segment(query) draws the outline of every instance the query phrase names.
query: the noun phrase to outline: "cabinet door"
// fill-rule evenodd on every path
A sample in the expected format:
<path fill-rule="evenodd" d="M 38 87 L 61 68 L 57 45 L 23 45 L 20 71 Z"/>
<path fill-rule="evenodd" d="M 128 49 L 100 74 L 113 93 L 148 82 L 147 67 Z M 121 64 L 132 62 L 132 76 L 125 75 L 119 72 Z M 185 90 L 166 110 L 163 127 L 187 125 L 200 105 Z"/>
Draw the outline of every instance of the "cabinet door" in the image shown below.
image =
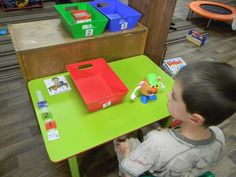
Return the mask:
<path fill-rule="evenodd" d="M 22 52 L 20 54 L 22 62 L 21 63 L 21 67 L 24 71 L 24 77 L 27 81 L 38 78 L 55 74 L 61 73 L 66 71 L 66 64 L 76 63 L 85 60 L 99 58 L 101 57 L 106 59 L 108 62 L 113 61 L 120 59 L 143 54 L 147 35 L 147 28 L 138 26 L 138 30 L 132 30 L 132 32 L 118 33 L 110 34 L 107 36 L 102 37 L 94 38 L 90 40 L 83 40 L 73 43 L 69 44 L 65 44 L 57 46 L 38 49 Z"/>
<path fill-rule="evenodd" d="M 143 15 L 141 19 L 141 23 L 144 25 L 149 29 L 145 51 L 144 53 L 152 59 L 156 64 L 160 65 L 160 63 L 164 49 L 166 40 L 168 35 L 169 28 L 175 7 L 176 3 L 176 0 L 129 0 L 129 5 L 141 12 Z"/>

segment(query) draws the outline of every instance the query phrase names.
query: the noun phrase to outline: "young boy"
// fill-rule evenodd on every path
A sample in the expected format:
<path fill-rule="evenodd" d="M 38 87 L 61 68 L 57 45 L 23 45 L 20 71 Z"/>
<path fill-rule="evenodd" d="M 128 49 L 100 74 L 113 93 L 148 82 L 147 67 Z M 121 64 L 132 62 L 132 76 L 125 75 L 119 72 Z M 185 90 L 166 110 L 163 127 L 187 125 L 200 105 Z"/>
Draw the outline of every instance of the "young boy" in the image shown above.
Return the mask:
<path fill-rule="evenodd" d="M 204 61 L 188 64 L 176 76 L 172 91 L 168 96 L 168 109 L 171 116 L 182 121 L 180 127 L 160 131 L 154 130 L 148 133 L 142 143 L 133 138 L 126 140 L 122 142 L 118 140 L 114 141 L 115 148 L 119 162 L 119 167 L 122 173 L 127 177 L 138 177 L 145 173 L 148 173 L 154 176 L 161 177 L 195 177 L 200 175 L 206 171 L 206 167 L 211 163 L 217 161 L 223 150 L 225 142 L 224 136 L 221 130 L 215 126 L 234 114 L 236 110 L 236 69 L 230 65 L 225 63 Z"/>

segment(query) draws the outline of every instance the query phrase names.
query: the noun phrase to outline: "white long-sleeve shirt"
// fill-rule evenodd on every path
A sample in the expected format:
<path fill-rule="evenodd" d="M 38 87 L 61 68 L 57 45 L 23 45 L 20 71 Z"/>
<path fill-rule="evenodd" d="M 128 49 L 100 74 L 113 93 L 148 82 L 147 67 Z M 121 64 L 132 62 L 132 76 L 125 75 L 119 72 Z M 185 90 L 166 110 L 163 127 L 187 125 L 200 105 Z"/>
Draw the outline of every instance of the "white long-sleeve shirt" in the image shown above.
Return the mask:
<path fill-rule="evenodd" d="M 139 176 L 148 170 L 152 175 L 159 177 L 193 177 L 198 176 L 204 172 L 206 167 L 210 164 L 218 160 L 223 150 L 225 143 L 225 139 L 222 131 L 216 126 L 213 126 L 209 128 L 212 132 L 212 136 L 208 139 L 199 141 L 194 141 L 186 138 L 181 135 L 176 129 L 172 129 L 161 131 L 153 131 L 149 132 L 142 143 L 141 143 L 136 140 L 132 139 L 128 140 L 131 146 L 131 152 L 129 156 L 120 162 L 120 169 L 126 174 L 130 175 L 131 177 L 135 177 Z"/>

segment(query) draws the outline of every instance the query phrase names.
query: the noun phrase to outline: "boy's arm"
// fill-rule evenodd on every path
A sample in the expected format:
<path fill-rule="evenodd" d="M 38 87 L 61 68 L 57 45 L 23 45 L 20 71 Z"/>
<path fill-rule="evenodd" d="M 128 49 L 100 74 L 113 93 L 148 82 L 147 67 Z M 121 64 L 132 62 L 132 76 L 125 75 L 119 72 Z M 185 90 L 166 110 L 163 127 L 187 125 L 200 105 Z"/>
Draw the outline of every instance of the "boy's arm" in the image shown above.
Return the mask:
<path fill-rule="evenodd" d="M 132 177 L 130 176 L 125 174 L 125 176 L 123 177 Z"/>
<path fill-rule="evenodd" d="M 127 157 L 129 154 L 130 153 L 129 144 L 127 140 L 126 140 L 124 141 L 123 141 L 118 144 L 118 148 L 123 158 L 123 159 Z"/>
<path fill-rule="evenodd" d="M 159 140 L 154 137 L 156 136 L 151 136 L 155 133 L 151 133 L 143 142 L 139 144 L 135 142 L 137 140 L 132 138 L 122 142 L 118 143 L 116 147 L 117 147 L 117 151 L 120 156 L 119 164 L 121 171 L 126 174 L 126 177 L 133 177 L 138 176 L 149 170 L 153 165 L 156 161 L 156 159 L 159 155 L 158 152 L 159 152 L 156 145 L 156 141 Z"/>
<path fill-rule="evenodd" d="M 127 140 L 121 142 L 120 143 L 119 141 L 118 148 L 123 159 L 125 159 L 129 154 L 130 153 L 129 144 Z M 126 174 L 125 175 L 124 177 L 132 177 Z"/>

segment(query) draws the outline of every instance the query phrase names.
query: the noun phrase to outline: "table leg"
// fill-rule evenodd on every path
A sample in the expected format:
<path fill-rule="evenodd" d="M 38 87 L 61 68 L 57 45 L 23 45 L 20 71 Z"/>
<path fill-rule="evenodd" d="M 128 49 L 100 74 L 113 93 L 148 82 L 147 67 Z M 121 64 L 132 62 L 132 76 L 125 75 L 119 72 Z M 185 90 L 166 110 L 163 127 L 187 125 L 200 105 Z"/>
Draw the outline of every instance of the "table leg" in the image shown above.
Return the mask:
<path fill-rule="evenodd" d="M 209 28 L 210 24 L 212 20 L 213 19 L 209 19 L 207 25 L 206 29 L 207 28 Z"/>
<path fill-rule="evenodd" d="M 68 160 L 71 173 L 72 177 L 80 177 L 78 164 L 77 159 L 77 157 L 75 156 L 71 157 L 68 159 Z"/>
<path fill-rule="evenodd" d="M 186 20 L 190 20 L 190 18 L 192 14 L 193 13 L 191 9 L 189 9 L 189 10 Z"/>

